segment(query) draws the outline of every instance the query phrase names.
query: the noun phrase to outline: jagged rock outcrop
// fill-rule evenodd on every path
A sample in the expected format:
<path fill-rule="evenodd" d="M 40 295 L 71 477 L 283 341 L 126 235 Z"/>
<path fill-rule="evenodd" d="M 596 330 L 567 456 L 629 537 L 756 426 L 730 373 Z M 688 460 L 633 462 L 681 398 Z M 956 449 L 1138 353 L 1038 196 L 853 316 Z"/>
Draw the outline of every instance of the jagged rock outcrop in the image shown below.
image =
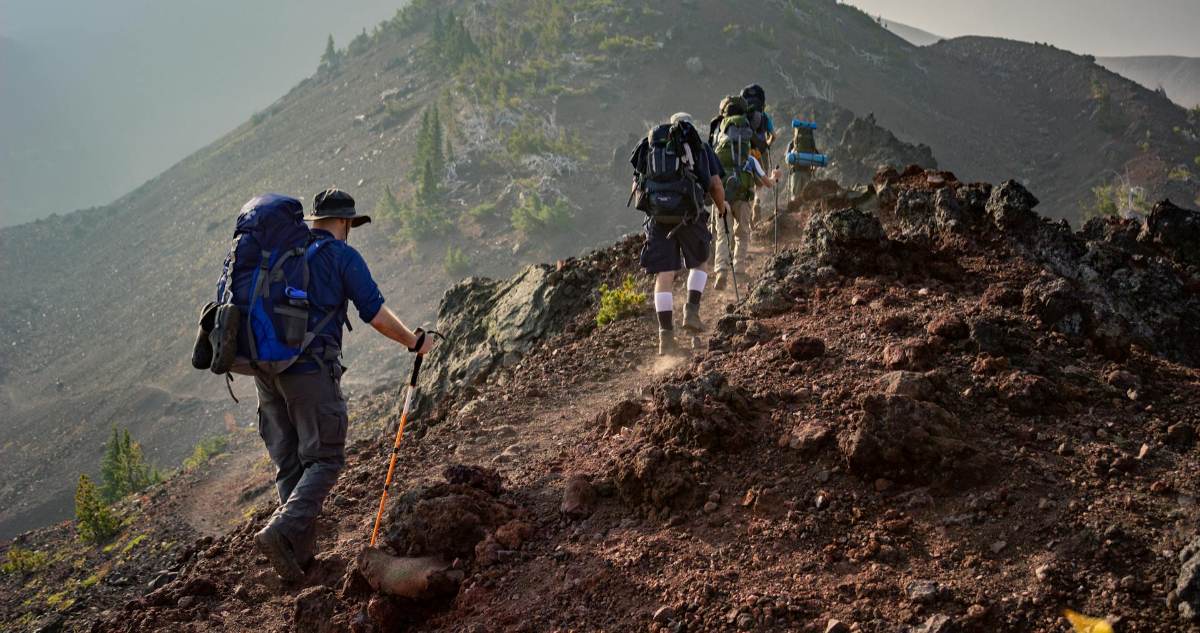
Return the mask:
<path fill-rule="evenodd" d="M 869 183 L 880 169 L 892 165 L 908 165 L 915 164 L 928 169 L 936 169 L 938 165 L 930 147 L 924 144 L 915 145 L 901 141 L 890 131 L 878 125 L 872 113 L 865 118 L 855 118 L 846 129 L 839 144 L 831 153 L 831 167 L 824 176 L 833 178 L 845 185 L 860 183 Z"/>
<path fill-rule="evenodd" d="M 473 277 L 460 282 L 445 293 L 439 306 L 437 328 L 447 339 L 430 354 L 420 381 L 420 396 L 416 405 L 418 411 L 426 411 L 442 395 L 459 387 L 482 384 L 498 369 L 514 366 L 537 345 L 571 326 L 579 316 L 598 300 L 600 286 L 605 283 L 618 285 L 621 278 L 636 269 L 641 240 L 631 235 L 608 249 L 594 251 L 588 257 L 563 260 L 558 266 L 544 265 L 530 266 L 513 278 L 502 280 Z"/>

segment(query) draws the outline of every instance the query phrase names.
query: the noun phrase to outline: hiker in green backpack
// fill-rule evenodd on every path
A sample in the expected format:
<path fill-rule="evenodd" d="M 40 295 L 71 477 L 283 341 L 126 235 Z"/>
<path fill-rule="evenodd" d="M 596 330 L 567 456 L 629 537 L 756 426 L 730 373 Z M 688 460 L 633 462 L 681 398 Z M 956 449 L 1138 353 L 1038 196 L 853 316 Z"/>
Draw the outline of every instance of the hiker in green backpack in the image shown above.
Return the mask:
<path fill-rule="evenodd" d="M 746 116 L 747 110 L 746 100 L 740 96 L 728 96 L 721 103 L 720 115 L 714 119 L 710 131 L 710 138 L 719 160 L 727 175 L 724 184 L 725 198 L 731 207 L 727 217 L 721 218 L 723 222 L 732 222 L 732 236 L 718 231 L 716 237 L 716 249 L 730 249 L 732 257 L 727 259 L 717 258 L 714 286 L 718 289 L 725 287 L 731 258 L 733 273 L 744 274 L 748 262 L 749 240 L 753 212 L 752 205 L 755 187 L 772 188 L 782 175 L 776 168 L 768 176 L 760 158 L 766 146 L 765 141 L 756 134 Z"/>
<path fill-rule="evenodd" d="M 814 132 L 816 124 L 793 121 L 794 136 L 787 147 L 786 154 L 801 153 L 816 155 L 820 153 L 815 143 Z M 800 197 L 804 187 L 814 178 L 817 167 L 813 165 L 797 165 L 789 164 L 789 197 L 793 200 Z"/>

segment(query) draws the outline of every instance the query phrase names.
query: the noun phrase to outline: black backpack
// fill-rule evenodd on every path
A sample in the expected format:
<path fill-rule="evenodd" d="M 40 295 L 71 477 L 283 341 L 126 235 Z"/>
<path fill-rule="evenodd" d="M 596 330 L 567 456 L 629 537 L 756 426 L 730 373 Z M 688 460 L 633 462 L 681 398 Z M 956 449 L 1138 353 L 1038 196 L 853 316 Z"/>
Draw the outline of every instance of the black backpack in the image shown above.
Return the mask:
<path fill-rule="evenodd" d="M 698 133 L 692 125 L 686 122 L 674 124 L 662 124 L 650 130 L 647 136 L 635 147 L 630 160 L 635 172 L 635 187 L 630 200 L 636 199 L 635 208 L 645 213 L 657 222 L 678 223 L 693 217 L 701 210 L 707 183 L 699 183 L 694 166 L 696 161 L 707 160 L 707 155 Z"/>
<path fill-rule="evenodd" d="M 746 117 L 755 133 L 764 138 L 766 133 L 765 126 L 765 90 L 757 84 L 753 84 L 744 88 L 741 92 L 741 97 L 747 102 L 747 110 Z"/>

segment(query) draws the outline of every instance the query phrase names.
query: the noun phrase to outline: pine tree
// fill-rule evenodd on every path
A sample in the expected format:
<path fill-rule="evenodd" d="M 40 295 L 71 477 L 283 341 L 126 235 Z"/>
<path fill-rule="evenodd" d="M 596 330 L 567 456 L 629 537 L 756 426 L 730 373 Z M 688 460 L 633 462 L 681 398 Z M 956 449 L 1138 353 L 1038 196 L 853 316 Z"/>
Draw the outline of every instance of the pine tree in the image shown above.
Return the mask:
<path fill-rule="evenodd" d="M 332 68 L 338 67 L 339 57 L 335 44 L 331 34 L 329 33 L 325 50 L 321 57 L 320 62 L 327 65 Z"/>
<path fill-rule="evenodd" d="M 416 201 L 418 205 L 429 207 L 437 207 L 441 202 L 441 187 L 433 166 L 432 161 L 426 161 L 423 169 L 420 183 L 416 193 Z"/>
<path fill-rule="evenodd" d="M 410 178 L 415 181 L 424 177 L 425 164 L 429 163 L 432 167 L 434 175 L 440 176 L 445 166 L 445 155 L 443 149 L 443 135 L 437 105 L 428 107 L 423 115 L 416 146 L 416 153 Z"/>
<path fill-rule="evenodd" d="M 87 475 L 83 473 L 80 477 L 75 498 L 77 530 L 81 539 L 87 542 L 95 542 L 102 541 L 116 534 L 120 528 L 120 519 L 97 498 L 96 487 L 90 480 Z"/>
<path fill-rule="evenodd" d="M 385 184 L 382 195 L 375 208 L 375 216 L 382 221 L 392 221 L 398 219 L 400 212 L 400 207 L 390 188 L 390 185 Z"/>
<path fill-rule="evenodd" d="M 133 441 L 129 430 L 125 429 L 120 434 L 114 426 L 107 445 L 101 471 L 104 484 L 100 492 L 101 499 L 106 503 L 112 503 L 162 480 L 162 476 L 156 467 L 152 468 L 147 462 L 139 444 Z"/>
<path fill-rule="evenodd" d="M 101 474 L 103 485 L 100 489 L 100 497 L 107 503 L 111 503 L 122 497 L 121 490 L 121 446 L 120 433 L 116 427 L 112 427 L 101 468 Z"/>

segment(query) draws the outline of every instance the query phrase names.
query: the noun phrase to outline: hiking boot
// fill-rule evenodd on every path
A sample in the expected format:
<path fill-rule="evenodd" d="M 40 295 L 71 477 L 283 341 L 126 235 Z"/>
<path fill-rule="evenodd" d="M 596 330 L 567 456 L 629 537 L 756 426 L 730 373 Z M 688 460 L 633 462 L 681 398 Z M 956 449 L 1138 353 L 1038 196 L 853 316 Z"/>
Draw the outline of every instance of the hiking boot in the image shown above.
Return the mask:
<path fill-rule="evenodd" d="M 280 577 L 287 582 L 296 582 L 304 579 L 304 573 L 296 561 L 292 547 L 285 537 L 273 526 L 268 526 L 256 534 L 254 538 L 257 548 L 269 561 Z"/>
<path fill-rule="evenodd" d="M 674 330 L 659 329 L 659 356 L 677 356 L 681 354 L 681 350 L 678 345 L 674 337 Z"/>
<path fill-rule="evenodd" d="M 714 289 L 721 290 L 725 288 L 727 284 L 727 275 L 724 273 L 718 273 L 715 278 L 714 283 Z"/>
<path fill-rule="evenodd" d="M 686 303 L 684 309 L 683 328 L 691 333 L 698 333 L 706 331 L 706 327 L 701 320 L 699 314 L 699 306 L 690 303 Z"/>
<path fill-rule="evenodd" d="M 315 519 L 306 530 L 300 536 L 297 540 L 294 547 L 295 559 L 301 569 L 307 569 L 314 559 L 317 552 L 316 541 L 317 543 L 317 524 Z"/>

